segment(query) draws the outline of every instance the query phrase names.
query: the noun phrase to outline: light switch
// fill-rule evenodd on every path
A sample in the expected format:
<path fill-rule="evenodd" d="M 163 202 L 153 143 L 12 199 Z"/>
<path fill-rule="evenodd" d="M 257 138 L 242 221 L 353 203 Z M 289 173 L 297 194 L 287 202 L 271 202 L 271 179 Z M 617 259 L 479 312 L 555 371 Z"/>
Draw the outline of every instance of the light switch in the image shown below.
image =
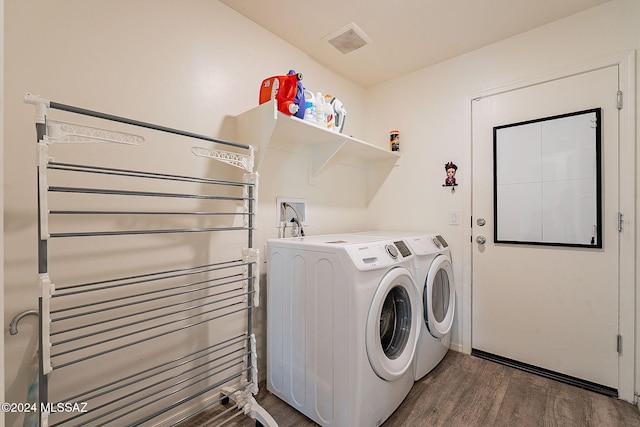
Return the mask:
<path fill-rule="evenodd" d="M 449 211 L 449 225 L 459 225 L 459 211 L 455 210 L 451 210 L 453 211 Z"/>

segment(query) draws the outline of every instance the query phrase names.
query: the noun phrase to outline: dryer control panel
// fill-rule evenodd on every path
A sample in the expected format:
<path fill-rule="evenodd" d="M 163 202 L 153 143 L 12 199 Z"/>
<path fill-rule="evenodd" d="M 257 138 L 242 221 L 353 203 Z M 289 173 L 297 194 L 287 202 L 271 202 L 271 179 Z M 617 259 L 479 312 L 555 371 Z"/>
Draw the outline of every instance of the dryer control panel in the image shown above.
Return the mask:
<path fill-rule="evenodd" d="M 439 253 L 444 251 L 448 249 L 448 244 L 445 240 L 441 235 L 425 235 L 421 236 L 417 236 L 413 237 L 407 239 L 410 246 L 413 250 L 416 255 L 425 255 Z"/>

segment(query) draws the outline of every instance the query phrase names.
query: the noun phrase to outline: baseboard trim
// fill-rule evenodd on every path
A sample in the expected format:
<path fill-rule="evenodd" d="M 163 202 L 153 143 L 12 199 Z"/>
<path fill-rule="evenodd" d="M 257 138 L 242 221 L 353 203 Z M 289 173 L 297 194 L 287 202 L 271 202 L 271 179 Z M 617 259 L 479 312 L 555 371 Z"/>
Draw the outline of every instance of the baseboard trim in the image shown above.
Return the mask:
<path fill-rule="evenodd" d="M 449 348 L 454 351 L 461 353 L 464 353 L 461 343 L 452 341 L 450 344 Z"/>
<path fill-rule="evenodd" d="M 524 363 L 480 350 L 472 349 L 471 355 L 483 359 L 491 361 L 517 369 L 551 379 L 604 395 L 617 398 L 619 397 L 617 389 L 612 388 L 560 373 Z"/>

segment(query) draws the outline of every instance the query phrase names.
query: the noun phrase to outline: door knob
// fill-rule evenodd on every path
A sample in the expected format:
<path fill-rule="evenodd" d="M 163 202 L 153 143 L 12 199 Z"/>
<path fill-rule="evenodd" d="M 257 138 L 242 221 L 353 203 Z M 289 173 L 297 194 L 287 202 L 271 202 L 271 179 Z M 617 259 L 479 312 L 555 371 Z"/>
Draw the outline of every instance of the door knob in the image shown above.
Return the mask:
<path fill-rule="evenodd" d="M 486 220 L 483 218 L 481 217 L 477 219 L 477 222 L 476 220 L 478 226 L 484 226 L 486 224 Z"/>
<path fill-rule="evenodd" d="M 486 243 L 486 237 L 481 235 L 479 235 L 478 237 L 477 235 L 476 242 L 481 245 L 482 245 Z"/>

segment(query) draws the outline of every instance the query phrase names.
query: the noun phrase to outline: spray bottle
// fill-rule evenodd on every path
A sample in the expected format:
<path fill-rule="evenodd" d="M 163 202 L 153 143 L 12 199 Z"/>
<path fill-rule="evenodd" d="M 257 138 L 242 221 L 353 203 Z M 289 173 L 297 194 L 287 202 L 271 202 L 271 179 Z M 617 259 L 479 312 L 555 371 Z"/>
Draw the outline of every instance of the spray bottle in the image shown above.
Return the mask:
<path fill-rule="evenodd" d="M 334 115 L 334 123 L 333 130 L 336 132 L 342 133 L 344 129 L 344 126 L 347 113 L 343 103 L 338 99 L 333 96 L 329 103 L 332 107 Z"/>
<path fill-rule="evenodd" d="M 331 105 L 333 105 L 333 109 L 335 117 L 335 124 L 333 128 L 336 132 L 342 133 L 344 129 L 344 122 L 347 117 L 347 110 L 342 102 L 337 98 L 333 98 L 331 101 Z"/>

